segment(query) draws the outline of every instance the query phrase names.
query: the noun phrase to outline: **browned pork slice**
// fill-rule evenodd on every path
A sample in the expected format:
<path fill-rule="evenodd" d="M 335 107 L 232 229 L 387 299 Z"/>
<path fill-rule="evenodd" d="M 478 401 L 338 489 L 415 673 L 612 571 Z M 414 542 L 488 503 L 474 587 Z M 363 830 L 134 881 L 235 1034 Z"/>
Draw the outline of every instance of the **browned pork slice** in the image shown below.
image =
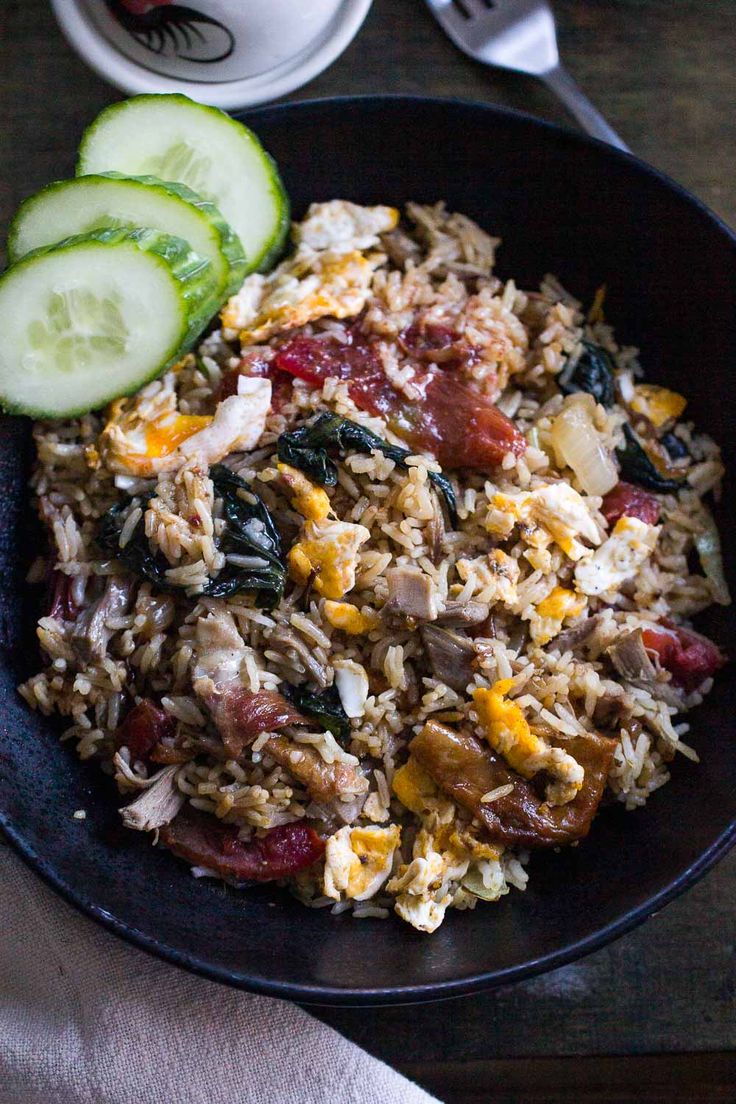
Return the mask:
<path fill-rule="evenodd" d="M 444 610 L 439 613 L 437 619 L 438 624 L 447 627 L 456 627 L 461 628 L 480 625 L 488 619 L 491 607 L 486 603 L 482 603 L 474 600 L 460 600 L 450 599 L 446 602 Z"/>
<path fill-rule="evenodd" d="M 306 718 L 277 691 L 263 690 L 252 692 L 237 682 L 218 687 L 217 691 L 203 695 L 202 699 L 210 711 L 214 723 L 221 737 L 225 751 L 229 758 L 237 759 L 260 733 L 276 731 L 288 725 L 308 724 Z"/>
<path fill-rule="evenodd" d="M 217 692 L 202 697 L 221 736 L 226 755 L 231 758 L 239 758 L 261 732 L 274 732 L 287 726 L 308 724 L 307 719 L 277 692 L 264 690 L 254 693 L 237 684 L 228 684 L 219 687 Z M 340 761 L 327 763 L 313 746 L 300 743 L 287 736 L 273 734 L 261 750 L 285 768 L 303 785 L 316 801 L 327 801 L 344 793 L 359 794 L 367 788 L 367 781 L 352 764 Z"/>
<path fill-rule="evenodd" d="M 197 649 L 193 672 L 193 683 L 195 691 L 210 713 L 221 738 L 226 755 L 236 760 L 261 732 L 276 731 L 288 725 L 307 723 L 306 718 L 277 691 L 262 689 L 254 692 L 244 687 L 239 676 L 246 650 L 244 642 L 231 618 L 223 616 L 210 616 L 197 621 L 195 638 Z"/>
<path fill-rule="evenodd" d="M 271 737 L 262 750 L 291 773 L 309 792 L 316 802 L 328 802 L 343 794 L 363 794 L 368 788 L 368 781 L 353 764 L 337 760 L 328 764 L 313 746 L 299 743 L 282 735 Z"/>
<path fill-rule="evenodd" d="M 275 733 L 288 726 L 309 724 L 309 720 L 277 691 L 263 689 L 253 692 L 241 684 L 239 676 L 244 644 L 231 619 L 209 617 L 198 621 L 196 635 L 198 647 L 194 673 L 194 688 L 209 711 L 220 736 L 226 756 L 237 760 L 262 732 Z M 296 741 L 286 736 L 273 735 L 261 750 L 288 770 L 309 792 L 316 801 L 328 801 L 344 794 L 362 794 L 368 787 L 367 781 L 354 765 L 338 760 L 327 764 L 316 748 Z"/>
<path fill-rule="evenodd" d="M 494 843 L 531 848 L 551 847 L 573 842 L 586 836 L 599 805 L 612 762 L 616 741 L 595 735 L 576 737 L 565 742 L 565 749 L 583 766 L 585 775 L 582 787 L 574 800 L 565 805 L 550 807 L 532 784 L 510 769 L 502 760 L 471 735 L 456 731 L 436 722 L 428 721 L 409 746 L 411 753 L 442 790 L 477 817 Z M 485 794 L 507 784 L 513 784 L 513 791 L 488 803 L 481 801 Z"/>

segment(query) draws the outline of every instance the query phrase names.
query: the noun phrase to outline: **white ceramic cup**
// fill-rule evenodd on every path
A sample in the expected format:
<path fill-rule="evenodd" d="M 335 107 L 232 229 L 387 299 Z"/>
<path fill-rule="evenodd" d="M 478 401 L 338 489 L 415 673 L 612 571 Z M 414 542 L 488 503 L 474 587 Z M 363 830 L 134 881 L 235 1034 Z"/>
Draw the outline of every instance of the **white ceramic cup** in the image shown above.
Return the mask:
<path fill-rule="evenodd" d="M 372 0 L 186 0 L 186 4 L 174 0 L 51 0 L 57 18 L 69 41 L 93 69 L 123 90 L 129 93 L 182 91 L 201 101 L 223 107 L 240 107 L 274 98 L 304 84 L 334 61 L 354 37 L 369 9 Z"/>

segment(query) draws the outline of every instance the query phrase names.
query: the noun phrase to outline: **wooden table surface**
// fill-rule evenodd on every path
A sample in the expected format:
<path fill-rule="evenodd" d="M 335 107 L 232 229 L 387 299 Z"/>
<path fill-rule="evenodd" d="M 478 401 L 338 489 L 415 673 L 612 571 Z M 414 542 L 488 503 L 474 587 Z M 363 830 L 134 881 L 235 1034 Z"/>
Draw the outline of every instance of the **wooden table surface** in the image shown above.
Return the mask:
<path fill-rule="evenodd" d="M 378 1010 L 320 1010 L 318 1015 L 377 1055 L 409 1073 L 447 1101 L 539 1102 L 568 1101 L 733 1101 L 736 1097 L 736 957 L 736 855 L 730 856 L 692 891 L 634 932 L 577 964 L 502 990 L 432 1006 Z M 736 3 L 728 0 L 561 0 L 556 3 L 562 53 L 575 77 L 633 150 L 689 187 L 726 219 L 736 223 Z M 118 94 L 87 70 L 64 42 L 44 0 L 0 0 L 0 221 L 3 225 L 20 200 L 45 182 L 71 173 L 76 141 L 84 125 Z M 459 96 L 501 103 L 565 123 L 565 113 L 542 87 L 523 77 L 490 71 L 464 58 L 446 41 L 419 0 L 377 0 L 358 38 L 333 67 L 291 98 L 388 91 Z"/>

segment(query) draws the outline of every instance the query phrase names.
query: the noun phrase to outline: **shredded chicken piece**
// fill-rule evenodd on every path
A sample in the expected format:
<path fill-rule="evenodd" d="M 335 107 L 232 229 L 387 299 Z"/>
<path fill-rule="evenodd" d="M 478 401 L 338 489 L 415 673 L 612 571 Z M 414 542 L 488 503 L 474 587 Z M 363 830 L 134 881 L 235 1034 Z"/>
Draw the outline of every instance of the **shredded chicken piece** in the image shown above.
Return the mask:
<path fill-rule="evenodd" d="M 434 621 L 438 614 L 433 581 L 426 573 L 417 568 L 402 566 L 387 571 L 386 576 L 389 592 L 389 597 L 382 611 L 387 614 L 397 614 L 423 621 Z"/>
<path fill-rule="evenodd" d="M 653 697 L 671 706 L 682 709 L 682 697 L 665 672 L 657 670 L 644 647 L 642 629 L 638 628 L 632 632 L 622 635 L 607 649 L 607 653 L 617 672 L 631 685 L 649 691 Z"/>
<path fill-rule="evenodd" d="M 184 795 L 177 786 L 176 779 L 179 768 L 176 764 L 165 768 L 155 776 L 151 785 L 138 796 L 133 802 L 119 810 L 125 827 L 141 831 L 148 831 L 162 827 L 170 823 L 177 815 L 185 801 Z"/>
<path fill-rule="evenodd" d="M 641 628 L 621 636 L 607 649 L 607 653 L 613 665 L 619 674 L 627 680 L 640 679 L 651 681 L 655 681 L 657 672 L 643 644 Z"/>
<path fill-rule="evenodd" d="M 315 683 L 321 690 L 329 685 L 330 679 L 329 670 L 315 654 L 314 644 L 306 641 L 302 636 L 287 625 L 279 625 L 273 632 L 269 642 L 274 646 L 282 648 L 287 657 L 300 663 L 311 681 Z"/>
<path fill-rule="evenodd" d="M 446 602 L 444 610 L 438 613 L 437 624 L 448 628 L 472 626 L 481 624 L 489 618 L 490 606 L 486 603 L 473 600 L 459 601 L 450 599 Z"/>
<path fill-rule="evenodd" d="M 476 654 L 474 646 L 468 638 L 433 624 L 425 624 L 419 628 L 426 655 L 433 674 L 437 679 L 459 692 L 464 692 L 473 676 Z"/>
<path fill-rule="evenodd" d="M 84 610 L 77 619 L 72 635 L 72 644 L 76 652 L 83 661 L 88 662 L 105 657 L 109 641 L 114 631 L 108 626 L 108 622 L 124 615 L 127 611 L 135 585 L 132 579 L 115 576 L 110 576 L 106 582 L 104 591 L 100 598 Z"/>

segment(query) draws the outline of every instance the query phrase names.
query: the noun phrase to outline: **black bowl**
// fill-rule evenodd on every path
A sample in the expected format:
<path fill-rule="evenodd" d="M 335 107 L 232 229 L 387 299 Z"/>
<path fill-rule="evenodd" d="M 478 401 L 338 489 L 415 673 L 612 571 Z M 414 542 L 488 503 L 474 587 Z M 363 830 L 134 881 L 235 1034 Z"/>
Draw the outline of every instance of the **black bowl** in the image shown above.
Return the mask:
<path fill-rule="evenodd" d="M 149 951 L 215 979 L 269 994 L 320 1003 L 392 1003 L 437 999 L 507 982 L 566 963 L 633 927 L 696 881 L 736 839 L 736 696 L 728 672 L 693 719 L 691 741 L 702 754 L 702 764 L 675 763 L 672 782 L 635 814 L 614 806 L 599 817 L 588 840 L 576 848 L 533 858 L 529 890 L 468 913 L 452 913 L 431 938 L 397 921 L 357 921 L 305 909 L 279 890 L 265 888 L 240 893 L 191 877 L 186 866 L 138 835 L 120 830 L 111 785 L 57 742 L 57 726 L 26 708 L 13 690 L 23 647 L 17 644 L 0 667 L 0 822 L 25 859 L 63 896 L 106 926 Z M 586 302 L 603 281 L 608 285 L 607 314 L 625 342 L 639 345 L 652 379 L 675 386 L 689 397 L 691 415 L 724 446 L 730 446 L 736 400 L 732 366 L 736 360 L 736 238 L 693 197 L 646 165 L 597 142 L 515 113 L 468 103 L 407 98 L 373 97 L 286 105 L 252 112 L 246 117 L 279 163 L 298 214 L 309 201 L 343 197 L 366 203 L 445 200 L 504 239 L 498 270 L 529 287 L 550 271 Z M 31 622 L 30 607 L 23 605 L 19 569 L 28 542 L 17 529 L 29 456 L 27 426 L 6 419 L 0 441 L 5 522 L 0 533 L 0 613 L 10 634 Z M 733 638 L 734 613 L 721 610 L 704 624 L 723 644 Z M 733 562 L 733 522 L 724 515 L 726 557 Z M 86 821 L 71 819 L 77 808 L 87 809 Z"/>

